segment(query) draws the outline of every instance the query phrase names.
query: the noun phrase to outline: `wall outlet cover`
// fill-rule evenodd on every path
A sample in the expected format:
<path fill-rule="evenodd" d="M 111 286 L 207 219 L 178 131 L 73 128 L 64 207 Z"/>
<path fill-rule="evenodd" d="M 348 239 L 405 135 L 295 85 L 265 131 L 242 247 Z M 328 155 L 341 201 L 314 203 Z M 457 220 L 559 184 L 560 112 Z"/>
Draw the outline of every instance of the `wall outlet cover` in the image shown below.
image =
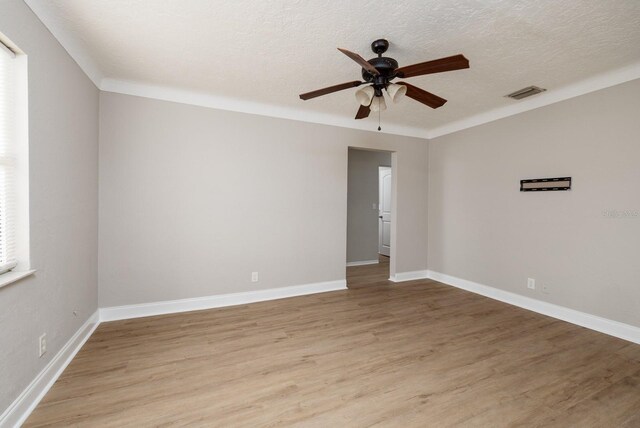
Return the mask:
<path fill-rule="evenodd" d="M 46 334 L 47 333 L 43 334 L 39 337 L 39 357 L 41 357 L 46 353 L 47 347 L 46 338 Z"/>

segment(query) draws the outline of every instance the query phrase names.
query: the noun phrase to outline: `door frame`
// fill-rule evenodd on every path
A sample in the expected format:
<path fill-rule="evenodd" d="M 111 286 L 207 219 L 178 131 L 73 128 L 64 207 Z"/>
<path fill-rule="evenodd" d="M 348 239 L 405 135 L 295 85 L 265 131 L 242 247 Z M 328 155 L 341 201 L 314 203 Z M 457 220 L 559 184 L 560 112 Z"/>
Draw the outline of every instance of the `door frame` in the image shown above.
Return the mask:
<path fill-rule="evenodd" d="M 345 165 L 345 172 L 344 197 L 345 204 L 344 219 L 344 238 L 343 259 L 346 260 L 347 248 L 347 231 L 346 227 L 348 215 L 348 204 L 346 204 L 348 197 L 348 150 L 352 149 L 368 151 L 385 152 L 390 153 L 391 157 L 392 196 L 391 201 L 392 212 L 390 238 L 390 251 L 389 280 L 395 278 L 397 262 L 397 230 L 398 218 L 400 217 L 397 204 L 399 187 L 397 178 L 398 174 L 397 151 L 389 149 L 377 149 L 369 147 L 355 146 L 347 146 L 344 153 Z M 345 276 L 346 274 L 346 265 L 345 267 Z"/>

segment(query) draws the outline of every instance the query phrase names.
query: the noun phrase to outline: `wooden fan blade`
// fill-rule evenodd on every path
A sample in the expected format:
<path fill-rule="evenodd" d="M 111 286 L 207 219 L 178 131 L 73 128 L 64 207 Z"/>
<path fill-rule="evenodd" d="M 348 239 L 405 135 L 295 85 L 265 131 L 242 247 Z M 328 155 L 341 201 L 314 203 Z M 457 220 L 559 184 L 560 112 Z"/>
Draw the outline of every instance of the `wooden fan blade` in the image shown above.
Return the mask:
<path fill-rule="evenodd" d="M 407 66 L 396 69 L 395 72 L 396 76 L 402 78 L 406 78 L 429 74 L 451 71 L 461 69 L 469 68 L 469 60 L 463 56 L 465 55 L 457 55 Z"/>
<path fill-rule="evenodd" d="M 346 50 L 347 49 L 338 48 L 339 52 L 340 51 L 359 64 L 363 68 L 373 75 L 379 75 L 379 71 L 362 57 L 356 53 Z"/>
<path fill-rule="evenodd" d="M 368 106 L 362 106 L 362 104 L 359 108 L 355 117 L 355 119 L 362 119 L 368 117 L 370 113 L 370 107 Z"/>
<path fill-rule="evenodd" d="M 435 109 L 440 107 L 445 104 L 447 100 L 440 97 L 417 87 L 412 85 L 405 82 L 396 82 L 399 84 L 405 85 L 407 88 L 406 96 L 407 96 L 428 106 Z"/>
<path fill-rule="evenodd" d="M 306 93 L 300 94 L 299 96 L 302 100 L 306 100 L 320 96 L 347 89 L 361 85 L 364 82 L 357 81 L 353 81 L 320 89 Z"/>

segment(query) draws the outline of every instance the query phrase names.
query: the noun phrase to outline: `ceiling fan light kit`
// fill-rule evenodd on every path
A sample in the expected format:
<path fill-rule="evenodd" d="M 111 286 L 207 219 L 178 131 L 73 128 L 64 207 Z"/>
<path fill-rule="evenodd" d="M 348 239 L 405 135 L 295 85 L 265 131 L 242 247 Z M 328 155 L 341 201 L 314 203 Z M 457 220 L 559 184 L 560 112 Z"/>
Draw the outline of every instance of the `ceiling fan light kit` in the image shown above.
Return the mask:
<path fill-rule="evenodd" d="M 385 111 L 387 107 L 383 96 L 376 96 L 372 101 L 370 107 L 371 111 L 378 112 Z"/>
<path fill-rule="evenodd" d="M 402 99 L 405 94 L 406 96 L 407 88 L 405 85 L 401 85 L 393 83 L 389 83 L 386 89 L 391 99 L 394 103 L 397 103 Z"/>
<path fill-rule="evenodd" d="M 367 86 L 363 88 L 356 91 L 356 98 L 359 103 L 363 106 L 368 106 L 370 105 L 375 94 L 375 89 L 371 86 Z"/>
<path fill-rule="evenodd" d="M 445 104 L 447 100 L 410 84 L 405 82 L 392 83 L 393 79 L 399 78 L 403 79 L 418 76 L 469 68 L 469 61 L 461 54 L 408 66 L 400 67 L 395 59 L 381 56 L 388 50 L 389 42 L 384 39 L 377 39 L 371 45 L 371 49 L 378 56 L 368 60 L 355 53 L 341 48 L 337 49 L 362 67 L 361 73 L 363 81 L 358 80 L 337 85 L 299 95 L 302 100 L 306 100 L 331 93 L 363 85 L 368 85 L 356 91 L 355 96 L 360 105 L 355 119 L 362 119 L 368 117 L 371 111 L 381 112 L 387 108 L 382 91 L 386 90 L 393 103 L 397 103 L 404 95 L 432 108 L 438 108 Z"/>

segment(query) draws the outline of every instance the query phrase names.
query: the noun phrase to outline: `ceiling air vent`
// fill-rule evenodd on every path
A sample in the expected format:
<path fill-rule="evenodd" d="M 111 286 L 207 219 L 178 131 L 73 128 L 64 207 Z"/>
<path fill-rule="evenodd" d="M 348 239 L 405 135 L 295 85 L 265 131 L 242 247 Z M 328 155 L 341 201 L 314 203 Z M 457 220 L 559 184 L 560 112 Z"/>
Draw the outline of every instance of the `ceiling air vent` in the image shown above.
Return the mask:
<path fill-rule="evenodd" d="M 546 91 L 546 89 L 540 88 L 536 86 L 531 86 L 524 88 L 507 95 L 505 96 L 507 97 L 518 100 Z"/>

